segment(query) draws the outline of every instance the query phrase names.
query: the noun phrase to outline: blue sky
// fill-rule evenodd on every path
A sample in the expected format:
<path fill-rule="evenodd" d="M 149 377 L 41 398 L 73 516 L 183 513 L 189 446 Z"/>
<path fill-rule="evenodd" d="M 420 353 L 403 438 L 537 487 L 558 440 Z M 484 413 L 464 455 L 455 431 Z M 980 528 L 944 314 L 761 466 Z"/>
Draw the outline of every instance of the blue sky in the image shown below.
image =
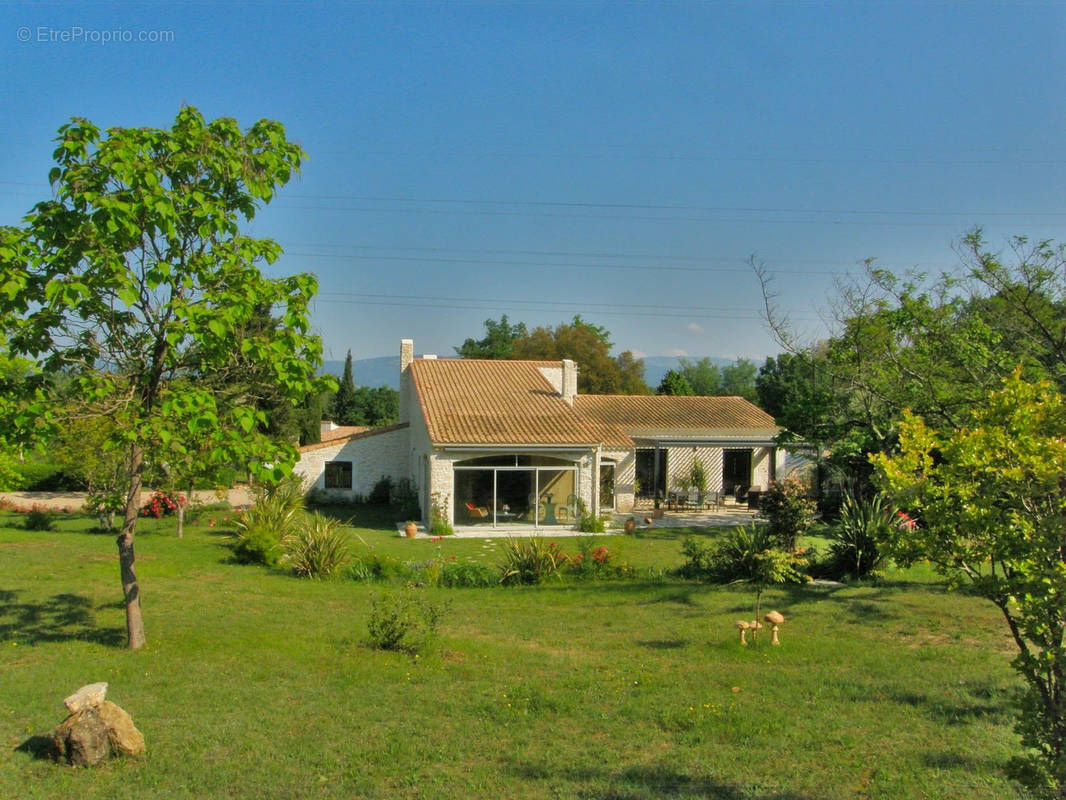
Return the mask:
<path fill-rule="evenodd" d="M 167 126 L 183 103 L 248 125 L 262 117 L 278 119 L 310 155 L 302 174 L 252 223 L 251 233 L 276 238 L 287 251 L 272 272 L 313 271 L 321 282 L 313 320 L 331 358 L 392 355 L 401 337 L 415 338 L 417 351 L 445 354 L 502 313 L 531 325 L 559 323 L 576 314 L 611 329 L 616 347 L 644 353 L 761 357 L 777 350 L 758 317 L 762 299 L 746 259 L 756 253 L 774 275 L 779 304 L 815 336 L 836 276 L 854 272 L 867 256 L 890 268 L 950 269 L 958 263 L 952 244 L 976 224 L 999 246 L 1012 234 L 1066 238 L 1066 5 L 1059 3 L 559 3 L 355 4 L 161 2 L 148 4 L 0 4 L 0 144 L 0 224 L 13 224 L 46 193 L 55 130 L 71 116 L 85 116 L 102 126 Z"/>

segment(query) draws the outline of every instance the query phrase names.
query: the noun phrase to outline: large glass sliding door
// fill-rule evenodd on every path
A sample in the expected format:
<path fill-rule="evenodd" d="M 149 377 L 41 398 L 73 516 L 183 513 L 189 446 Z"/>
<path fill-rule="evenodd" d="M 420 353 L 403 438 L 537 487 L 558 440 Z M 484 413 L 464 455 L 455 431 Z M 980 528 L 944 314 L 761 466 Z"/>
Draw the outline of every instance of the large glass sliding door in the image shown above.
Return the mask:
<path fill-rule="evenodd" d="M 457 463 L 454 468 L 454 520 L 457 525 L 484 525 L 493 527 L 573 525 L 577 516 L 577 467 L 559 459 L 540 456 L 507 456 L 472 459 Z"/>

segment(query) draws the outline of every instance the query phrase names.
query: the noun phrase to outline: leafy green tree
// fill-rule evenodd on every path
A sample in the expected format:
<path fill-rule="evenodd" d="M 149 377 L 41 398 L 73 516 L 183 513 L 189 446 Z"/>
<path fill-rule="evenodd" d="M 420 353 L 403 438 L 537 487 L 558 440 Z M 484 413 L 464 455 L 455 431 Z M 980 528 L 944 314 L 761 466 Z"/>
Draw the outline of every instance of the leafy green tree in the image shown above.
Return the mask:
<path fill-rule="evenodd" d="M 354 382 L 351 350 L 348 349 L 341 379 L 336 392 L 332 398 L 331 411 L 333 421 L 340 425 L 365 425 L 366 421 L 359 408 L 356 401 L 356 390 Z"/>
<path fill-rule="evenodd" d="M 678 370 L 668 370 L 656 391 L 657 395 L 684 396 L 691 396 L 696 395 L 692 387 L 682 372 Z"/>
<path fill-rule="evenodd" d="M 1012 663 L 1027 685 L 1017 729 L 1030 753 L 1016 773 L 1034 788 L 1054 797 L 1066 796 L 1066 490 L 1066 402 L 1049 381 L 1030 382 L 1018 370 L 970 414 L 965 426 L 939 431 L 917 416 L 906 415 L 900 427 L 900 454 L 874 456 L 879 482 L 900 506 L 914 511 L 919 524 L 898 526 L 889 540 L 890 554 L 903 564 L 926 558 L 957 587 L 963 585 L 996 605 L 1002 613 L 1019 654 Z"/>
<path fill-rule="evenodd" d="M 749 360 L 741 358 L 729 365 L 724 366 L 720 371 L 721 381 L 718 393 L 723 396 L 739 396 L 753 402 L 758 398 L 755 383 L 758 368 Z"/>
<path fill-rule="evenodd" d="M 524 338 L 529 334 L 525 324 L 520 322 L 512 325 L 509 321 L 508 317 L 505 313 L 498 321 L 488 319 L 484 321 L 486 335 L 478 341 L 468 337 L 461 346 L 455 348 L 457 354 L 468 359 L 509 359 L 514 358 L 514 345 L 517 340 Z"/>
<path fill-rule="evenodd" d="M 610 337 L 606 329 L 586 323 L 580 316 L 575 316 L 571 322 L 559 324 L 555 328 L 537 327 L 525 337 L 515 341 L 513 355 L 519 359 L 546 360 L 572 359 L 579 365 L 578 390 L 587 394 L 646 394 L 651 393 L 643 378 L 643 361 L 634 358 L 631 352 L 625 351 L 616 358 L 610 356 Z"/>
<path fill-rule="evenodd" d="M 359 416 L 365 422 L 359 423 L 375 427 L 380 427 L 394 424 L 398 421 L 399 407 L 399 392 L 391 387 L 373 387 L 359 386 L 355 392 L 354 404 Z"/>
<path fill-rule="evenodd" d="M 610 332 L 604 327 L 587 323 L 579 314 L 569 323 L 563 323 L 553 328 L 544 326 L 528 331 L 524 323 L 511 324 L 506 314 L 499 321 L 485 320 L 486 335 L 482 340 L 467 339 L 461 347 L 454 348 L 464 358 L 549 360 L 573 359 L 579 366 L 579 391 L 583 393 L 604 394 L 649 394 L 650 390 L 645 381 L 643 361 L 634 357 L 631 351 L 624 351 L 616 357 L 609 355 L 612 347 Z"/>
<path fill-rule="evenodd" d="M 33 421 L 37 412 L 42 410 L 42 396 L 35 397 L 35 408 L 28 408 L 29 404 L 26 400 L 37 393 L 39 385 L 37 371 L 29 360 L 12 355 L 5 338 L 0 333 L 0 491 L 14 487 L 18 480 L 27 431 L 33 427 Z"/>
<path fill-rule="evenodd" d="M 299 444 L 303 445 L 314 444 L 321 441 L 321 423 L 328 414 L 330 392 L 311 392 L 301 401 L 296 410 Z"/>
<path fill-rule="evenodd" d="M 833 311 L 838 324 L 830 339 L 813 347 L 797 342 L 785 321 L 776 314 L 766 275 L 756 266 L 766 296 L 768 321 L 795 361 L 781 357 L 758 377 L 763 405 L 782 424 L 807 441 L 833 453 L 828 464 L 848 473 L 861 491 L 869 473 L 867 453 L 890 452 L 897 444 L 899 418 L 907 407 L 936 427 L 959 428 L 968 420 L 970 410 L 984 402 L 990 392 L 1020 364 L 1030 380 L 1049 379 L 1066 390 L 1066 248 L 1048 241 L 1032 243 L 1023 237 L 1012 239 L 1006 255 L 990 252 L 979 229 L 964 237 L 958 249 L 963 262 L 958 273 L 931 279 L 920 273 L 899 276 L 868 263 L 865 277 L 842 286 Z"/>
<path fill-rule="evenodd" d="M 701 396 L 717 396 L 721 394 L 721 375 L 718 367 L 708 356 L 695 361 L 684 358 L 679 359 L 680 372 L 690 385 L 694 395 Z"/>
<path fill-rule="evenodd" d="M 317 286 L 310 274 L 267 280 L 257 265 L 275 262 L 282 250 L 276 242 L 242 236 L 238 224 L 251 218 L 298 169 L 305 153 L 287 140 L 281 124 L 263 119 L 243 133 L 232 119 L 205 120 L 194 108 L 182 108 L 171 129 L 100 129 L 84 118 L 61 127 L 50 176 L 55 198 L 35 205 L 22 227 L 0 230 L 0 331 L 7 334 L 12 353 L 38 360 L 44 373 L 70 372 L 83 399 L 79 414 L 107 416 L 114 424 L 109 444 L 127 450 L 123 523 L 117 542 L 130 648 L 137 649 L 145 643 L 134 551 L 139 496 L 146 466 L 202 451 L 210 465 L 236 465 L 263 480 L 277 480 L 290 469 L 297 453 L 291 443 L 272 440 L 264 431 L 267 415 L 248 399 L 220 394 L 190 376 L 228 365 L 235 347 L 293 403 L 325 383 L 313 377 L 321 358 L 321 343 L 309 333 L 308 304 Z M 272 308 L 279 324 L 268 334 L 249 325 L 259 309 Z M 44 406 L 44 422 L 58 413 Z"/>

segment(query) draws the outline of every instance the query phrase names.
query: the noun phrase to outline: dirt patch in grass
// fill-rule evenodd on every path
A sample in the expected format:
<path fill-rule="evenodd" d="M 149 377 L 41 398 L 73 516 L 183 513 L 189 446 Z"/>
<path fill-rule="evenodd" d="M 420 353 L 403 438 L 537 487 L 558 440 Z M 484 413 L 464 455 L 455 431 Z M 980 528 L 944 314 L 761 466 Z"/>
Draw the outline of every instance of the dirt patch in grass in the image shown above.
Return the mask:
<path fill-rule="evenodd" d="M 4 542 L 0 543 L 0 549 L 29 549 L 54 548 L 59 546 L 60 542 L 34 540 L 36 541 L 10 542 Z"/>

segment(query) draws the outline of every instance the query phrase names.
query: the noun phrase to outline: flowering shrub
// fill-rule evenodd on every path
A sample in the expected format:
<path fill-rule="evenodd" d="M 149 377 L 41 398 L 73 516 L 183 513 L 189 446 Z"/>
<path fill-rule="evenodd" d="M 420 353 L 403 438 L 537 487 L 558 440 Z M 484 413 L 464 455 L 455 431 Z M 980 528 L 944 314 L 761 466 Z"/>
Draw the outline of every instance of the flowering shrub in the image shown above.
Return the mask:
<path fill-rule="evenodd" d="M 433 536 L 448 536 L 454 534 L 454 529 L 447 519 L 447 509 L 449 505 L 449 497 L 446 493 L 438 492 L 431 493 L 431 503 L 432 509 L 430 527 L 430 534 Z"/>
<path fill-rule="evenodd" d="M 148 501 L 141 509 L 141 516 L 160 518 L 178 513 L 179 507 L 184 507 L 187 503 L 187 499 L 183 494 L 174 492 L 157 490 L 151 496 Z"/>
<path fill-rule="evenodd" d="M 772 482 L 760 499 L 759 510 L 769 521 L 769 534 L 773 547 L 788 552 L 795 551 L 798 538 L 814 523 L 816 504 L 808 498 L 808 486 L 793 477 L 784 480 Z"/>
<path fill-rule="evenodd" d="M 917 527 L 917 521 L 904 511 L 897 511 L 896 516 L 896 524 L 899 529 L 905 531 L 914 531 Z"/>
<path fill-rule="evenodd" d="M 37 531 L 50 531 L 54 529 L 54 513 L 42 506 L 34 504 L 30 510 L 26 512 L 26 517 L 24 521 L 24 526 L 26 530 Z"/>

